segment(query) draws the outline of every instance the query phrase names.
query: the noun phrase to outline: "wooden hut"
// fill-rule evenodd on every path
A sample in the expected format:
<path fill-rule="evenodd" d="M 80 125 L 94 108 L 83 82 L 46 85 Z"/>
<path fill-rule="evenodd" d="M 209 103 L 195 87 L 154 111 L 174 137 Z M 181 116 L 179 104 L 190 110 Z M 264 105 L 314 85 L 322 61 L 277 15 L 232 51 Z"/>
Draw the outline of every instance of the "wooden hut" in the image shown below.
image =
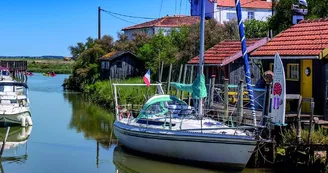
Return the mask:
<path fill-rule="evenodd" d="M 119 51 L 115 52 L 112 52 L 105 55 L 99 58 L 100 64 L 100 78 L 103 79 L 115 78 L 116 79 L 125 79 L 130 77 L 141 76 L 145 73 L 145 68 L 144 63 L 142 60 L 132 53 L 128 51 Z"/>
<path fill-rule="evenodd" d="M 250 54 L 252 59 L 262 60 L 263 68 L 265 70 L 273 69 L 273 60 L 275 53 L 279 53 L 284 65 L 286 77 L 286 94 L 301 94 L 303 98 L 313 98 L 315 103 L 315 114 L 325 114 L 326 121 L 328 118 L 327 110 L 328 106 L 327 98 L 328 98 L 328 53 L 328 19 L 317 19 L 315 20 L 304 20 L 277 35 L 270 41 L 255 51 Z M 301 111 L 306 112 L 310 111 L 310 103 L 303 103 Z"/>
<path fill-rule="evenodd" d="M 238 84 L 240 81 L 245 79 L 244 65 L 244 61 L 242 57 L 241 44 L 239 40 L 226 40 L 217 44 L 211 48 L 205 51 L 204 58 L 204 71 L 207 82 L 212 75 L 216 75 L 216 83 L 223 84 L 223 77 L 228 78 L 230 84 Z M 253 51 L 267 42 L 268 40 L 266 37 L 261 39 L 251 39 L 247 40 L 247 49 L 249 53 Z M 252 83 L 256 83 L 259 78 L 260 80 L 261 74 L 260 69 L 253 63 L 250 63 L 252 76 Z M 197 66 L 199 62 L 199 56 L 192 58 L 188 63 L 189 65 L 193 65 Z"/>

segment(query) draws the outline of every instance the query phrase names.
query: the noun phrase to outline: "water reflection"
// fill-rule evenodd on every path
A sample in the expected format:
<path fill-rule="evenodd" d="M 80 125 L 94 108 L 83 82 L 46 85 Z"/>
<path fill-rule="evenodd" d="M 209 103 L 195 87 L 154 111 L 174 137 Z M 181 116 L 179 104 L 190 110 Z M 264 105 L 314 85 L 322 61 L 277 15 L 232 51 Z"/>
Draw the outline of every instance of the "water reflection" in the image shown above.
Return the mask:
<path fill-rule="evenodd" d="M 4 172 L 4 168 L 2 167 L 2 163 L 4 162 L 13 163 L 24 164 L 27 160 L 28 156 L 27 151 L 27 142 L 31 134 L 32 130 L 32 126 L 27 126 L 29 127 L 11 127 L 8 135 L 7 140 L 4 146 L 4 148 L 3 154 L 1 158 L 0 165 L 0 169 L 2 173 Z M 3 141 L 5 137 L 7 129 L 8 128 L 0 128 L 0 148 L 2 148 L 3 146 Z"/>
<path fill-rule="evenodd" d="M 93 139 L 97 141 L 104 149 L 109 149 L 111 141 L 114 136 L 111 130 L 112 125 L 114 121 L 114 116 L 109 111 L 98 106 L 84 101 L 80 94 L 64 93 L 65 99 L 71 103 L 72 109 L 72 114 L 71 119 L 69 124 L 69 128 L 74 129 L 79 133 L 83 132 L 85 138 L 89 139 Z"/>
<path fill-rule="evenodd" d="M 207 173 L 222 173 L 224 172 L 212 169 L 207 169 L 185 165 L 174 161 L 174 160 L 169 161 L 157 160 L 160 158 L 156 158 L 145 156 L 140 153 L 132 152 L 122 147 L 118 146 L 114 148 L 113 158 L 113 162 L 116 168 L 116 173 L 155 173 L 153 172 L 160 173 L 167 173 L 171 172 L 180 173 L 200 173 L 198 172 Z M 251 169 L 247 168 L 243 170 L 243 173 L 273 173 L 272 169 Z M 228 172 L 233 173 L 230 171 L 223 171 Z"/>
<path fill-rule="evenodd" d="M 128 151 L 119 146 L 117 146 L 114 150 L 113 158 L 113 162 L 116 168 L 116 172 L 119 173 L 130 173 L 134 172 L 143 173 L 166 173 L 170 172 L 181 173 L 200 173 L 198 172 L 207 173 L 211 173 L 218 172 L 214 170 L 210 170 L 194 167 L 192 167 L 184 165 L 171 163 L 155 160 L 153 158 L 140 156 L 138 153 L 131 153 L 131 151 Z"/>

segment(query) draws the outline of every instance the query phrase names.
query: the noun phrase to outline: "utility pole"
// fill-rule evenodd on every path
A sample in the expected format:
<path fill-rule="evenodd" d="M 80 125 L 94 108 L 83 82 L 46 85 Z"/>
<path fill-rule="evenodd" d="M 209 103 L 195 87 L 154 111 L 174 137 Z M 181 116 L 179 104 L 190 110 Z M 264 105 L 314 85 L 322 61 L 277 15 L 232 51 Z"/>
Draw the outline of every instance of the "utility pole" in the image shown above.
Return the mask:
<path fill-rule="evenodd" d="M 99 5 L 98 10 L 98 40 L 102 39 L 101 38 L 101 9 Z"/>

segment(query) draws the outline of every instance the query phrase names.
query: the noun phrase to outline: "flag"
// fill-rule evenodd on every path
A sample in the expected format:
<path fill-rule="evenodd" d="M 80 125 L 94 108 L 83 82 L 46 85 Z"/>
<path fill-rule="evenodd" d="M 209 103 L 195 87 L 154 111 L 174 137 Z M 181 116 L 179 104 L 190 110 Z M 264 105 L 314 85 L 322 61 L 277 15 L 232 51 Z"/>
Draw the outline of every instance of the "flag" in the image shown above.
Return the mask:
<path fill-rule="evenodd" d="M 150 71 L 149 69 L 145 75 L 144 74 L 143 80 L 145 84 L 149 87 L 150 85 Z"/>

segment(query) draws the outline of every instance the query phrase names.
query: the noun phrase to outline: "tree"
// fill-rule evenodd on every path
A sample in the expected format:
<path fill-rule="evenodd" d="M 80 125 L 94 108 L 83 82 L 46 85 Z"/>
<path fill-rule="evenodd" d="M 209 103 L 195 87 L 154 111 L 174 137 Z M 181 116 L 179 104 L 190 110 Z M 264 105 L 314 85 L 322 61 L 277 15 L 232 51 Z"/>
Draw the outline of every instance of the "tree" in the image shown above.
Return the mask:
<path fill-rule="evenodd" d="M 142 58 L 145 62 L 146 66 L 146 68 L 150 69 L 153 72 L 157 72 L 160 62 L 164 62 L 166 64 L 175 63 L 176 59 L 175 55 L 178 51 L 177 47 L 173 44 L 173 41 L 171 36 L 165 36 L 163 32 L 159 32 L 158 34 L 153 35 L 149 43 L 144 44 L 139 50 L 138 52 L 138 56 Z"/>
<path fill-rule="evenodd" d="M 103 50 L 108 53 L 109 52 L 113 51 L 114 47 L 114 41 L 113 37 L 112 37 L 108 35 L 104 35 L 100 40 L 96 40 L 96 43 L 100 45 Z"/>
<path fill-rule="evenodd" d="M 275 13 L 269 20 L 269 28 L 273 30 L 274 35 L 275 35 L 288 28 L 292 25 L 292 13 L 291 8 L 293 4 L 296 4 L 303 8 L 307 8 L 308 9 L 308 13 L 305 17 L 306 19 L 323 18 L 328 17 L 328 0 L 307 0 L 308 4 L 308 7 L 305 7 L 299 4 L 297 0 L 273 0 L 273 4 Z"/>
<path fill-rule="evenodd" d="M 244 23 L 245 25 L 245 32 L 246 38 L 260 38 L 265 37 L 267 36 L 268 28 L 268 23 L 264 21 L 254 20 L 248 20 Z"/>
<path fill-rule="evenodd" d="M 308 14 L 307 18 L 313 19 L 314 18 L 324 18 L 328 17 L 328 0 L 308 0 Z"/>
<path fill-rule="evenodd" d="M 292 14 L 291 9 L 292 5 L 298 3 L 298 0 L 279 0 L 279 2 L 276 0 L 274 0 L 273 3 L 275 13 L 269 20 L 269 28 L 273 30 L 273 34 L 275 35 L 288 28 L 292 25 Z"/>

